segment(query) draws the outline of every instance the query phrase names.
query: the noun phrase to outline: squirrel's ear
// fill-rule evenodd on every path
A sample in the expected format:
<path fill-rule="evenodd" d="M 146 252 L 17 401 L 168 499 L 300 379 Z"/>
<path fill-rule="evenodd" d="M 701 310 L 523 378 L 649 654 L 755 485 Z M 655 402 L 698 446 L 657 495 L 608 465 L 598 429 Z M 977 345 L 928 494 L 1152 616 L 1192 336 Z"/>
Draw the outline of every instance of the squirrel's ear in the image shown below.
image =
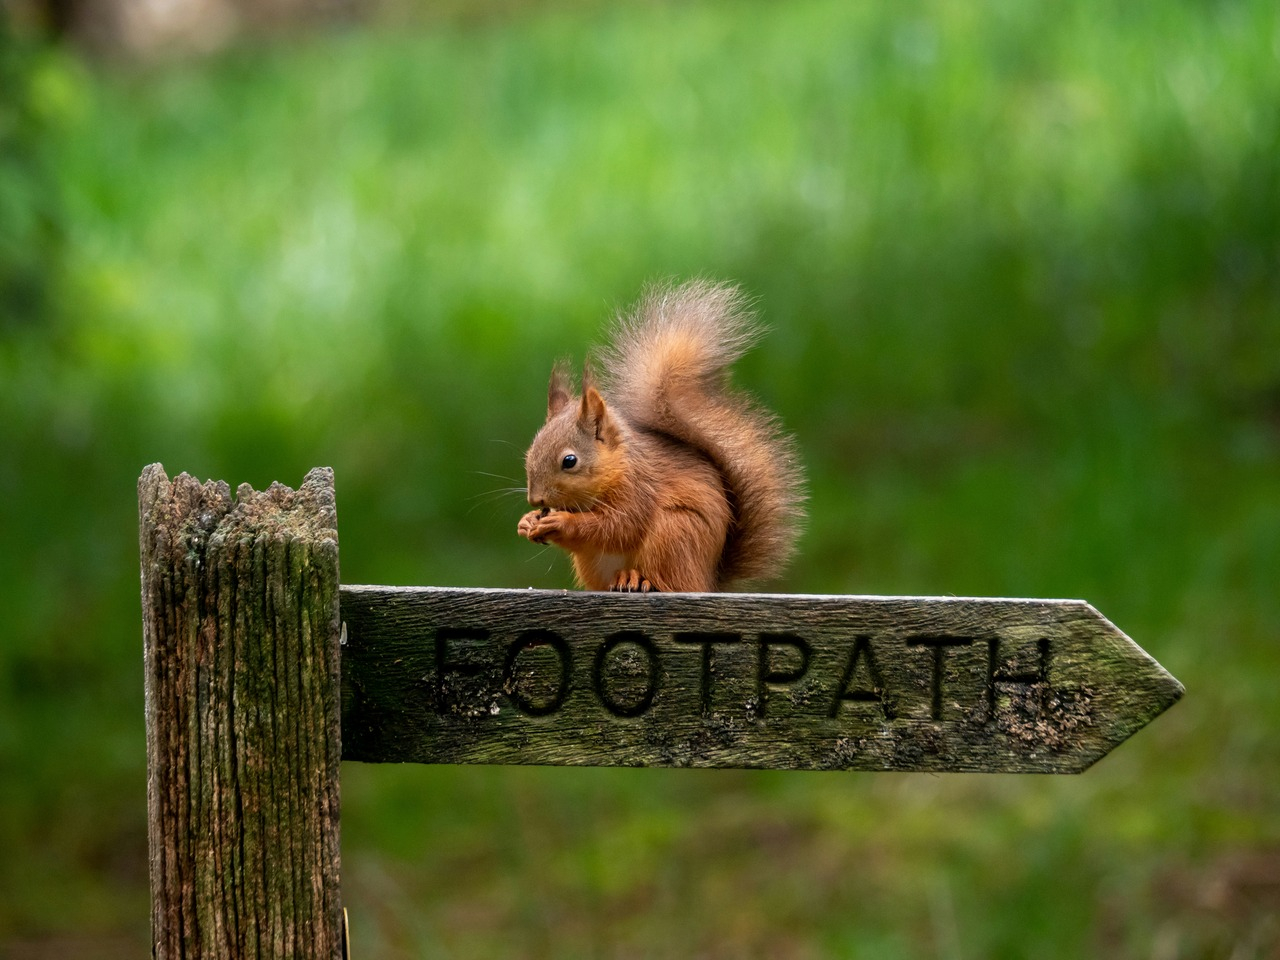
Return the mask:
<path fill-rule="evenodd" d="M 594 386 L 587 386 L 583 394 L 579 414 L 579 422 L 586 429 L 594 432 L 596 439 L 606 443 L 610 447 L 617 445 L 620 438 L 619 431 L 603 397 Z"/>
<path fill-rule="evenodd" d="M 563 361 L 554 365 L 548 389 L 548 399 L 547 420 L 551 419 L 568 405 L 571 396 L 567 365 Z"/>

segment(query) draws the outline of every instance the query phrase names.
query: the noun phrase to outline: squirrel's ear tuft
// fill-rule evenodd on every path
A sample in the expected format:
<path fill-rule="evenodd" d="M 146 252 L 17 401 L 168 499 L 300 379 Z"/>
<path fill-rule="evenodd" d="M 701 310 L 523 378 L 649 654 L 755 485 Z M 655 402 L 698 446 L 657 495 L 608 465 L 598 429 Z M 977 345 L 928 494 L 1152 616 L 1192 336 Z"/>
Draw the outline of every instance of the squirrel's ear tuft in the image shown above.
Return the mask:
<path fill-rule="evenodd" d="M 587 386 L 583 394 L 579 414 L 579 422 L 583 428 L 594 433 L 596 439 L 605 443 L 610 447 L 616 446 L 620 439 L 620 435 L 616 422 L 610 413 L 603 397 L 594 386 Z"/>
<path fill-rule="evenodd" d="M 547 420 L 551 419 L 569 404 L 571 397 L 571 389 L 567 363 L 560 361 L 553 367 L 548 390 L 548 397 Z"/>

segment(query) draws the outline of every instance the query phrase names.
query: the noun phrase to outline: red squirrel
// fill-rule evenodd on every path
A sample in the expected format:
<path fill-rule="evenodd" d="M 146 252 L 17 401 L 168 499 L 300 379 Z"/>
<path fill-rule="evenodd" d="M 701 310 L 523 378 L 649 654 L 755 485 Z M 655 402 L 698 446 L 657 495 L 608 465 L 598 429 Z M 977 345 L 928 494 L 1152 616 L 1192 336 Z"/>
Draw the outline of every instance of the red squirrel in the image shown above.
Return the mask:
<path fill-rule="evenodd" d="M 604 377 L 600 384 L 586 366 L 580 396 L 574 396 L 565 364 L 554 367 L 548 391 L 547 418 L 526 453 L 527 496 L 534 509 L 519 520 L 518 534 L 536 543 L 552 543 L 570 552 L 578 584 L 589 590 L 714 592 L 740 582 L 777 576 L 792 553 L 803 511 L 802 476 L 792 439 L 782 433 L 774 417 L 728 385 L 728 369 L 761 335 L 740 292 L 734 286 L 695 281 L 649 289 L 631 313 L 618 319 L 609 348 L 603 357 Z"/>

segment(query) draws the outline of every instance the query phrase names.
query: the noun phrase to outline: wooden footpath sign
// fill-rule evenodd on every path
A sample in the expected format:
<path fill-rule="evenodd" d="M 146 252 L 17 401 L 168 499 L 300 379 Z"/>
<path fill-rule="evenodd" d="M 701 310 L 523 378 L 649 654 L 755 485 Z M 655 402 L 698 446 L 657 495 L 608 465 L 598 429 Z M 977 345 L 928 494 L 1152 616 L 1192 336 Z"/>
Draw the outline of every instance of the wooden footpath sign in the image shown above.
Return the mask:
<path fill-rule="evenodd" d="M 1180 698 L 1181 684 L 1089 605 L 1079 601 L 731 594 L 633 594 L 352 586 L 340 590 L 346 641 L 343 651 L 343 757 L 348 760 L 907 771 L 1079 772 Z"/>
<path fill-rule="evenodd" d="M 551 591 L 340 586 L 333 472 L 313 469 L 297 492 L 277 484 L 262 492 L 179 476 L 171 482 L 157 463 L 139 481 L 152 914 L 154 958 L 256 957 L 341 958 L 346 947 L 339 890 L 339 760 L 903 771 L 1079 772 L 1178 700 L 1183 686 L 1118 629 L 1082 601 L 731 594 L 612 594 Z"/>

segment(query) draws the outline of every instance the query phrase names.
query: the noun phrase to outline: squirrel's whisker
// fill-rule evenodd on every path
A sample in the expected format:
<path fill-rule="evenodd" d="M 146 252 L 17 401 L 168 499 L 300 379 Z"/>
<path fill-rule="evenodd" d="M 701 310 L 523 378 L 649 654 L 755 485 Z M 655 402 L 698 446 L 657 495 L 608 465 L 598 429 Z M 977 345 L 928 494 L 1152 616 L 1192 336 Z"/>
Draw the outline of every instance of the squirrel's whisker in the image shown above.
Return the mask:
<path fill-rule="evenodd" d="M 518 483 L 519 479 L 499 474 L 476 470 L 478 471 L 471 471 L 476 475 L 507 481 L 511 483 Z"/>

